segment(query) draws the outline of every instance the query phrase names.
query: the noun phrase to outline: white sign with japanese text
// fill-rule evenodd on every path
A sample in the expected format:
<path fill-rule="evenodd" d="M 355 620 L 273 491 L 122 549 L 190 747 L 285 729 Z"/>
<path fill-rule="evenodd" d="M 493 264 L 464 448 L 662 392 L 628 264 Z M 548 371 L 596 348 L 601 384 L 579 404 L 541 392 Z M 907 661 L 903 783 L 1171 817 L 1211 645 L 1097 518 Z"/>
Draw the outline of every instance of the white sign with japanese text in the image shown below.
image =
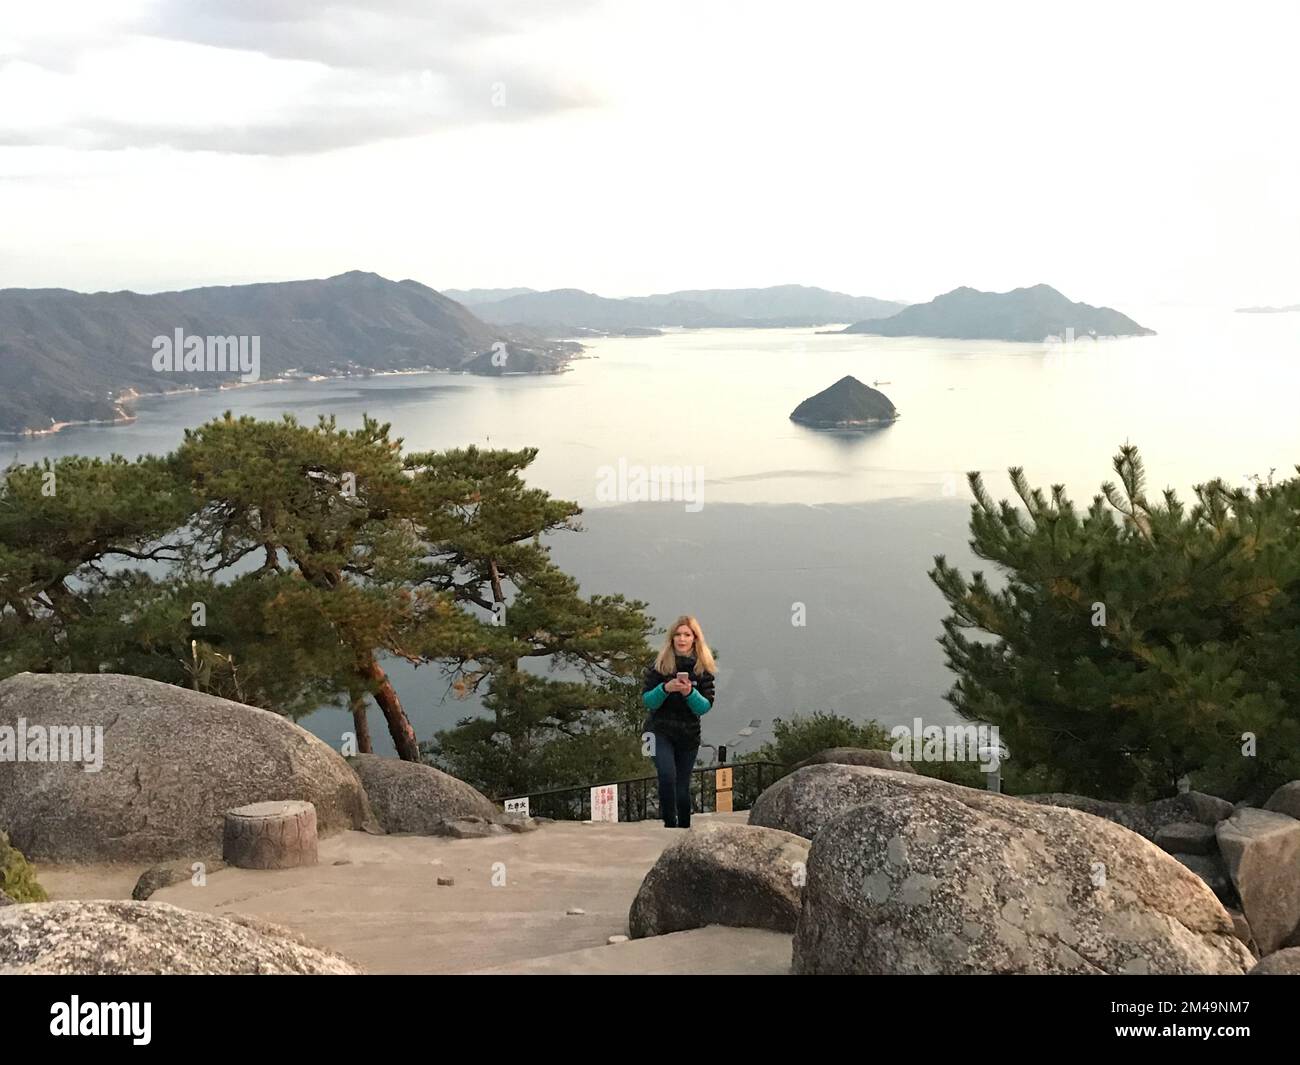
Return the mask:
<path fill-rule="evenodd" d="M 591 821 L 618 822 L 618 784 L 608 784 L 591 788 Z"/>

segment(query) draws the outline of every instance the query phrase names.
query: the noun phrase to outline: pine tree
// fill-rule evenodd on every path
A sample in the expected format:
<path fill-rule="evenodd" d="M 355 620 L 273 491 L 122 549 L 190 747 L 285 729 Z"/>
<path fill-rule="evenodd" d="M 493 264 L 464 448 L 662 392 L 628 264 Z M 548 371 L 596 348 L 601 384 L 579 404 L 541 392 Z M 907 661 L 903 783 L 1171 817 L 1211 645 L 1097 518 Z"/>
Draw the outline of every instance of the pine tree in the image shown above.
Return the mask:
<path fill-rule="evenodd" d="M 583 779 L 638 760 L 634 680 L 647 653 L 644 605 L 616 596 L 582 597 L 575 582 L 553 564 L 541 537 L 577 527 L 578 507 L 526 486 L 521 475 L 537 452 L 463 450 L 405 456 L 386 426 L 367 418 L 359 430 L 340 430 L 331 418 L 307 428 L 291 417 L 269 422 L 227 415 L 191 431 L 174 455 L 137 461 L 79 459 L 9 469 L 0 502 L 0 675 L 25 670 L 130 673 L 202 690 L 297 717 L 331 702 L 352 708 L 360 751 L 370 750 L 365 702 L 376 700 L 401 758 L 419 759 L 417 737 L 382 664 L 390 658 L 443 667 L 459 695 L 482 691 L 492 727 L 479 747 L 467 746 L 484 725 L 467 726 L 445 746 L 461 763 L 505 766 L 481 777 L 496 789 L 539 778 Z M 536 675 L 544 667 L 560 671 L 557 680 Z"/>
<path fill-rule="evenodd" d="M 1034 765 L 1050 788 L 1110 797 L 1172 795 L 1185 774 L 1205 788 L 1253 794 L 1300 771 L 1300 697 L 1293 667 L 1300 649 L 1297 609 L 1300 570 L 1300 479 L 1258 486 L 1253 494 L 1215 481 L 1195 487 L 1197 503 L 1189 510 L 1167 489 L 1155 503 L 1146 496 L 1144 469 L 1136 448 L 1125 445 L 1113 461 L 1120 485 L 1107 482 L 1082 515 L 1057 484 L 1049 496 L 1029 486 L 1020 468 L 1009 471 L 1024 512 L 1005 501 L 994 505 L 977 473 L 970 473 L 972 550 L 999 567 L 1000 587 L 976 570 L 968 580 L 940 555 L 930 575 L 952 609 L 940 640 L 957 680 L 948 698 L 962 719 L 998 725 L 1019 773 Z M 1254 755 L 1242 756 L 1252 735 L 1258 742 Z"/>
<path fill-rule="evenodd" d="M 402 466 L 401 441 L 389 439 L 390 427 L 367 417 L 358 431 L 339 430 L 331 417 L 308 429 L 287 414 L 279 423 L 227 416 L 187 432 L 176 461 L 201 505 L 191 523 L 196 532 L 190 559 L 208 576 L 258 562 L 245 581 L 271 580 L 277 588 L 267 625 L 289 634 L 291 625 L 323 618 L 330 636 L 323 645 L 327 653 L 342 655 L 348 664 L 332 676 L 354 710 L 359 732 L 365 738 L 363 693 L 369 693 L 381 709 L 400 758 L 419 760 L 419 741 L 380 659 L 386 655 L 418 663 L 460 646 L 479 626 L 455 608 L 448 595 L 419 583 L 420 534 L 413 520 L 414 492 Z"/>
<path fill-rule="evenodd" d="M 466 719 L 425 747 L 431 761 L 496 795 L 578 783 L 597 775 L 634 772 L 644 767 L 632 705 L 639 690 L 635 682 L 644 663 L 651 626 L 640 603 L 618 595 L 582 597 L 575 581 L 555 566 L 540 538 L 545 534 L 577 528 L 578 506 L 527 487 L 520 475 L 535 458 L 536 449 L 490 452 L 471 447 L 439 454 L 411 455 L 406 462 L 425 501 L 421 523 L 429 538 L 426 557 L 433 586 L 485 612 L 493 638 L 478 649 L 448 660 L 455 690 L 462 694 L 483 690 L 488 718 Z M 564 673 L 555 680 L 526 671 L 530 661 Z"/>

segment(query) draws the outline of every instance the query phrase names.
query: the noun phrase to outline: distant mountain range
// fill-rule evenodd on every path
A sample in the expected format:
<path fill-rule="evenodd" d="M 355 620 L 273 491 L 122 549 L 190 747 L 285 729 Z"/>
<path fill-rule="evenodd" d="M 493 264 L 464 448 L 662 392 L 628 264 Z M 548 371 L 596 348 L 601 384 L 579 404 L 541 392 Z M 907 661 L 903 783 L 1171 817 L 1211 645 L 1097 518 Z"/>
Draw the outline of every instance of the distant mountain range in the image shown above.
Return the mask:
<path fill-rule="evenodd" d="M 767 327 L 820 325 L 893 315 L 906 305 L 870 297 L 858 297 L 813 287 L 786 285 L 753 289 L 688 290 L 622 299 L 603 297 L 577 289 L 548 290 L 510 289 L 446 290 L 445 294 L 467 305 L 483 320 L 504 325 L 525 325 L 552 335 L 574 335 L 586 330 L 621 333 L 672 327 Z"/>
<path fill-rule="evenodd" d="M 1300 312 L 1300 304 L 1276 307 L 1270 306 L 1262 306 L 1242 308 L 1237 308 L 1237 313 L 1281 313 Z"/>
<path fill-rule="evenodd" d="M 471 307 L 484 303 L 489 303 L 520 295 L 529 294 L 538 290 L 524 287 L 515 288 L 479 288 L 463 290 L 449 289 L 440 290 L 443 295 L 467 307 Z"/>
<path fill-rule="evenodd" d="M 394 282 L 372 273 L 354 271 L 326 279 L 220 287 L 145 295 L 125 291 L 84 294 L 61 289 L 0 289 L 0 433 L 43 431 L 67 422 L 124 420 L 120 397 L 235 383 L 240 372 L 155 370 L 155 338 L 189 337 L 258 337 L 262 381 L 288 375 L 330 375 L 413 369 L 455 369 L 481 373 L 542 372 L 559 369 L 581 346 L 544 341 L 535 332 L 488 325 L 456 301 L 412 280 Z"/>
<path fill-rule="evenodd" d="M 842 378 L 833 385 L 800 403 L 790 415 L 791 420 L 814 428 L 835 429 L 856 429 L 887 424 L 897 419 L 899 414 L 891 401 L 882 393 L 849 375 Z"/>
<path fill-rule="evenodd" d="M 891 317 L 860 321 L 850 326 L 843 332 L 896 337 L 910 336 L 961 339 L 999 340 L 1041 343 L 1051 337 L 1066 338 L 1071 328 L 1075 338 L 1154 335 L 1154 331 L 1144 327 L 1114 309 L 1073 302 L 1049 285 L 1041 284 L 1004 293 L 983 292 L 963 286 L 925 303 L 908 306 Z"/>

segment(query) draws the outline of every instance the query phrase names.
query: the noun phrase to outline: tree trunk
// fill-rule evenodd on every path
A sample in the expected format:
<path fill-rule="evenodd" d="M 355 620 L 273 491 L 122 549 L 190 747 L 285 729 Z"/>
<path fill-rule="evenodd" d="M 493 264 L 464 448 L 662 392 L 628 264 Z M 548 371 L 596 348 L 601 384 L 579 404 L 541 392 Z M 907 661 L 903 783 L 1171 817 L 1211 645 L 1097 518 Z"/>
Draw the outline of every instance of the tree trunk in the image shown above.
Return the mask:
<path fill-rule="evenodd" d="M 373 693 L 377 704 L 383 713 L 396 749 L 400 759 L 417 762 L 421 760 L 414 731 L 402 707 L 400 699 L 380 664 L 372 656 L 362 668 L 362 676 L 374 685 Z"/>
<path fill-rule="evenodd" d="M 354 695 L 351 700 L 351 708 L 354 720 L 354 727 L 358 754 L 368 754 L 373 753 L 373 749 L 368 724 L 367 707 L 364 695 Z"/>

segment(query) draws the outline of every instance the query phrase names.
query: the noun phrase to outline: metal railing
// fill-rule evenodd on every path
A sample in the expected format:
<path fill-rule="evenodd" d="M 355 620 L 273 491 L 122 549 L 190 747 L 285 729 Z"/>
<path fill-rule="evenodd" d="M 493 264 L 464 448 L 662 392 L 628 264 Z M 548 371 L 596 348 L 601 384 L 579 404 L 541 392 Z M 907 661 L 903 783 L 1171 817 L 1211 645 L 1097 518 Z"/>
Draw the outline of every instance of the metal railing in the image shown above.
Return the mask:
<path fill-rule="evenodd" d="M 657 819 L 661 817 L 657 774 L 582 786 L 500 796 L 493 801 L 503 803 L 508 799 L 529 798 L 529 814 L 561 820 L 587 820 L 591 818 L 591 788 L 618 784 L 618 818 L 619 822 Z M 716 812 L 717 772 L 721 769 L 732 770 L 732 810 L 748 810 L 762 791 L 784 774 L 786 767 L 775 761 L 747 761 L 695 768 L 691 773 L 692 810 L 696 813 Z"/>

